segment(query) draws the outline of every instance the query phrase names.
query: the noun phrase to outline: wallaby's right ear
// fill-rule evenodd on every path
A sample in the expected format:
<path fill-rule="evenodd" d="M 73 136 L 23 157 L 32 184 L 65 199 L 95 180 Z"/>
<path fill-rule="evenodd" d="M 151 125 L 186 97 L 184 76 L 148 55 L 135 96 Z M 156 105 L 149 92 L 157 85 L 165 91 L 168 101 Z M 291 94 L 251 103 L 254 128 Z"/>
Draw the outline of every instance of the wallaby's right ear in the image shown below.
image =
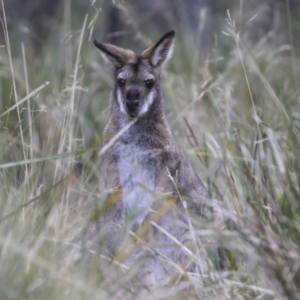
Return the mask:
<path fill-rule="evenodd" d="M 94 40 L 94 43 L 96 47 L 100 50 L 103 57 L 106 62 L 111 63 L 116 67 L 119 67 L 123 65 L 127 60 L 136 58 L 135 57 L 135 55 L 133 51 L 121 48 L 114 45 L 103 43 L 97 42 L 99 41 Z"/>

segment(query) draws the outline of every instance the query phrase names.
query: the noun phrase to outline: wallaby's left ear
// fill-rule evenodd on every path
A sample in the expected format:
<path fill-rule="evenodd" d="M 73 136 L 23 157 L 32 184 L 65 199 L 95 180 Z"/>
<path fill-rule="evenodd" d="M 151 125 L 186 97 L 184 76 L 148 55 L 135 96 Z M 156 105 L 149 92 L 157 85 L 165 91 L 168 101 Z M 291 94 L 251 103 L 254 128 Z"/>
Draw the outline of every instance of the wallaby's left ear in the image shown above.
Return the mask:
<path fill-rule="evenodd" d="M 142 58 L 148 59 L 151 65 L 154 67 L 162 68 L 165 64 L 171 57 L 173 52 L 175 36 L 175 32 L 176 31 L 172 30 L 168 32 L 163 36 L 155 43 L 146 49 L 141 54 Z"/>
<path fill-rule="evenodd" d="M 116 67 L 119 67 L 125 64 L 128 60 L 137 58 L 136 57 L 136 55 L 130 50 L 125 49 L 114 45 L 103 43 L 101 43 L 94 39 L 94 43 L 96 47 L 100 50 L 103 57 L 106 62 L 111 63 Z"/>

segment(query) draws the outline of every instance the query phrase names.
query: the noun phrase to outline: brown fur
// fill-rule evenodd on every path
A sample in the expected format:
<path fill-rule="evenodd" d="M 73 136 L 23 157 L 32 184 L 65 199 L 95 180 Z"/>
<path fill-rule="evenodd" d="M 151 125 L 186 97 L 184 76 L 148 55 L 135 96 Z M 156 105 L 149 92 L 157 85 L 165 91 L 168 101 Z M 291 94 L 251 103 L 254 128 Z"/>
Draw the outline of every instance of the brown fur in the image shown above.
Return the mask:
<path fill-rule="evenodd" d="M 170 56 L 175 34 L 171 31 L 162 37 L 159 41 L 143 51 L 141 55 L 134 54 L 129 50 L 106 44 L 94 43 L 115 67 L 115 82 L 110 119 L 104 130 L 105 139 L 104 147 L 126 126 L 135 119 L 134 124 L 117 139 L 110 148 L 103 153 L 102 164 L 102 171 L 106 185 L 110 192 L 110 197 L 116 191 L 121 191 L 121 197 L 117 203 L 107 211 L 101 226 L 111 227 L 107 232 L 107 244 L 111 251 L 117 251 L 121 244 L 120 237 L 115 231 L 118 224 L 122 227 L 126 219 L 133 219 L 132 228 L 141 234 L 145 242 L 150 243 L 156 253 L 161 253 L 151 258 L 147 266 L 157 283 L 164 279 L 168 273 L 175 277 L 175 269 L 168 264 L 161 262 L 160 255 L 164 256 L 189 271 L 194 271 L 195 264 L 191 263 L 186 251 L 176 244 L 170 237 L 159 230 L 159 225 L 178 241 L 194 251 L 196 246 L 192 239 L 187 216 L 182 201 L 186 201 L 188 210 L 195 214 L 201 214 L 203 204 L 207 200 L 206 189 L 185 156 L 176 144 L 165 116 L 160 76 L 162 68 Z M 205 270 L 205 260 L 200 253 L 199 259 Z"/>

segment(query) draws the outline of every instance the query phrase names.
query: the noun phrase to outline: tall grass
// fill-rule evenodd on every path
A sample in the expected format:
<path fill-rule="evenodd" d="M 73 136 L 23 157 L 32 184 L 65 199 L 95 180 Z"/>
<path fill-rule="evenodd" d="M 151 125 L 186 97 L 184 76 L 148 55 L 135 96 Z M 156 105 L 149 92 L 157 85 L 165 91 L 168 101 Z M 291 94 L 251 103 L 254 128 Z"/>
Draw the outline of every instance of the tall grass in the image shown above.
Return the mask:
<path fill-rule="evenodd" d="M 281 16 L 286 16 L 290 35 L 289 42 L 278 44 L 278 39 L 283 33 L 274 27 L 258 40 L 253 40 L 247 26 L 256 22 L 254 10 L 238 20 L 244 27 L 234 24 L 240 12 L 224 15 L 214 44 L 207 60 L 200 60 L 198 47 L 183 37 L 179 38 L 172 61 L 163 75 L 164 93 L 168 116 L 174 134 L 213 196 L 223 202 L 223 216 L 230 221 L 227 229 L 208 223 L 196 216 L 190 216 L 197 247 L 211 253 L 218 243 L 230 250 L 227 271 L 217 271 L 213 254 L 208 254 L 208 268 L 204 282 L 195 274 L 186 274 L 179 266 L 175 266 L 187 279 L 140 292 L 132 287 L 138 282 L 142 284 L 143 263 L 146 258 L 143 254 L 133 262 L 126 260 L 133 249 L 124 246 L 111 260 L 102 250 L 101 228 L 96 226 L 96 221 L 103 210 L 104 195 L 103 178 L 100 170 L 102 129 L 108 118 L 112 77 L 91 42 L 95 34 L 94 30 L 104 17 L 105 11 L 100 11 L 101 3 L 93 2 L 82 16 L 73 10 L 70 0 L 63 3 L 63 15 L 57 18 L 57 27 L 37 46 L 27 40 L 23 44 L 18 33 L 6 27 L 5 13 L 3 17 L 5 44 L 0 50 L 0 108 L 0 181 L 1 185 L 0 236 L 0 299 L 175 299 L 203 298 L 212 299 L 300 299 L 300 227 L 299 221 L 300 197 L 299 66 L 299 58 L 294 47 L 298 44 L 294 32 L 293 14 L 287 2 L 286 10 L 280 11 Z M 129 225 L 125 230 L 125 245 L 131 245 Z M 197 254 L 190 254 L 191 259 L 198 263 Z M 153 252 L 151 244 L 142 247 Z M 137 31 L 140 38 L 150 39 Z"/>

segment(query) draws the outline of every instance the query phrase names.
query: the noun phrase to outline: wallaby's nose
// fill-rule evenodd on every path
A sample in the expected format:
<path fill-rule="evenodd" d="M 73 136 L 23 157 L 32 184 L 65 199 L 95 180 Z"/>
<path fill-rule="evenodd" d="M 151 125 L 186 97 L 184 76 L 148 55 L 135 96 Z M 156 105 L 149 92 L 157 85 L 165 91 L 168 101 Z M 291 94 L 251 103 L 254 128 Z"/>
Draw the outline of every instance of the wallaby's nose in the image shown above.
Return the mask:
<path fill-rule="evenodd" d="M 135 99 L 136 100 L 127 100 L 126 103 L 127 109 L 131 112 L 133 112 L 138 108 L 139 104 L 139 100 Z"/>
<path fill-rule="evenodd" d="M 126 105 L 129 112 L 135 112 L 139 105 L 139 92 L 137 88 L 131 88 L 127 91 L 126 96 Z"/>
<path fill-rule="evenodd" d="M 126 94 L 126 99 L 129 101 L 138 100 L 139 98 L 139 90 L 136 88 L 133 87 L 129 89 Z"/>

